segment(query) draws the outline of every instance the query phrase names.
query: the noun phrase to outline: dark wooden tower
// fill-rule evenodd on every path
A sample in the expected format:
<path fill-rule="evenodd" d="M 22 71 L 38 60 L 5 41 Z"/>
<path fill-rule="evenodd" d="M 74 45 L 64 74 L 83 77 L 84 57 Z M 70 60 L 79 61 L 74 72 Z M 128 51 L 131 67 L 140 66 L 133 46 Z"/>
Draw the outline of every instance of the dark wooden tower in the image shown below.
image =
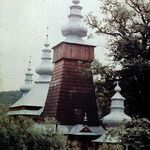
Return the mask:
<path fill-rule="evenodd" d="M 89 67 L 94 57 L 94 46 L 79 44 L 75 44 L 64 42 L 62 42 L 53 48 L 54 50 L 54 63 L 55 63 L 53 75 L 52 79 L 52 83 L 49 89 L 48 95 L 43 113 L 44 116 L 49 117 L 53 117 L 61 124 L 65 125 L 69 125 L 82 124 L 83 122 L 84 114 L 87 113 L 88 121 L 88 125 L 90 125 L 94 126 L 99 125 L 97 109 L 94 87 L 93 83 L 93 79 L 91 71 L 86 73 L 88 74 L 83 76 L 82 72 L 85 68 Z"/>
<path fill-rule="evenodd" d="M 85 26 L 81 22 L 82 17 L 81 13 L 82 7 L 79 5 L 80 1 L 78 0 L 72 0 L 73 4 L 70 8 L 69 20 L 68 24 L 62 27 L 62 36 L 66 37 L 64 41 L 53 47 L 54 52 L 53 57 L 54 66 L 54 70 L 52 78 L 52 83 L 50 86 L 43 113 L 43 116 L 48 117 L 54 117 L 60 124 L 65 125 L 71 125 L 82 124 L 85 113 L 87 114 L 88 120 L 88 125 L 93 126 L 98 126 L 99 124 L 98 116 L 97 107 L 95 96 L 95 92 L 93 82 L 92 72 L 90 71 L 83 75 L 81 70 L 87 69 L 91 64 L 94 58 L 94 46 L 86 43 L 82 38 L 87 36 L 87 30 Z"/>

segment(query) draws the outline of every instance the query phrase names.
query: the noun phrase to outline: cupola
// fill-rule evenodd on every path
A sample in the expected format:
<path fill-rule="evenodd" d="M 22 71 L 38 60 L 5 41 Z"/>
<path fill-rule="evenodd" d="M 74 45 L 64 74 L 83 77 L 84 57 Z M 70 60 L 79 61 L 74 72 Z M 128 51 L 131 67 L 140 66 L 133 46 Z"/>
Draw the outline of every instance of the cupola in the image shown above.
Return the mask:
<path fill-rule="evenodd" d="M 102 119 L 104 125 L 105 125 L 109 127 L 118 127 L 120 124 L 121 123 L 124 121 L 131 121 L 131 118 L 127 115 L 124 113 L 124 108 L 125 110 L 124 104 L 125 98 L 120 94 L 121 90 L 121 88 L 120 88 L 118 80 L 117 79 L 117 84 L 114 90 L 115 92 L 114 96 L 111 99 L 111 101 L 110 114 L 109 114 Z"/>
<path fill-rule="evenodd" d="M 81 14 L 82 7 L 79 5 L 80 1 L 81 0 L 72 0 L 73 4 L 74 5 L 70 6 L 70 13 L 68 17 L 69 19 L 68 23 L 62 27 L 61 32 L 62 30 L 62 35 L 67 38 L 65 40 L 66 42 L 79 43 L 84 43 L 84 39 L 83 41 L 82 37 L 86 37 L 87 35 L 87 29 L 83 24 L 81 20 L 82 20 L 83 16 Z"/>

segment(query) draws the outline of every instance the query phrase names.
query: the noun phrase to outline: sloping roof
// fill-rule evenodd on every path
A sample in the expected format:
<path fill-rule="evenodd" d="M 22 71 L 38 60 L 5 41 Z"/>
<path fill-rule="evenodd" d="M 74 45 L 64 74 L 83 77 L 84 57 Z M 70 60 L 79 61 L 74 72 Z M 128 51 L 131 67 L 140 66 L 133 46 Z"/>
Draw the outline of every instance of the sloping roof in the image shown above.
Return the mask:
<path fill-rule="evenodd" d="M 92 136 L 93 135 L 94 136 L 101 135 L 106 131 L 100 126 L 86 126 L 88 125 L 83 126 L 82 124 L 77 124 L 79 125 L 74 125 L 68 134 L 73 135 L 87 135 Z"/>
<path fill-rule="evenodd" d="M 23 97 L 14 104 L 11 106 L 10 107 L 10 111 L 9 109 L 8 115 L 18 115 L 16 114 L 20 115 L 24 114 L 25 115 L 39 115 L 41 114 L 43 109 L 40 109 L 44 107 L 47 96 L 50 83 L 36 83 L 32 88 L 27 95 Z M 25 109 L 21 110 L 17 110 L 17 108 L 22 107 L 27 107 L 25 106 L 35 107 L 39 107 L 39 109 L 38 110 L 34 110 L 30 109 L 31 110 Z"/>
<path fill-rule="evenodd" d="M 112 143 L 110 144 L 120 143 L 121 141 L 118 136 L 107 135 L 107 130 L 104 134 L 97 139 L 92 141 L 92 142 L 105 143 Z"/>
<path fill-rule="evenodd" d="M 21 115 L 25 115 L 34 116 L 32 115 L 37 116 L 38 116 L 43 112 L 43 108 L 42 108 L 38 110 L 24 110 L 26 109 L 22 110 L 18 110 L 10 111 L 6 114 L 9 115 L 19 115 L 17 114 Z"/>
<path fill-rule="evenodd" d="M 11 108 L 22 106 L 34 106 L 43 107 L 45 103 L 46 98 L 48 93 L 49 85 L 49 83 L 37 83 L 39 84 L 34 84 L 34 86 L 33 87 L 25 97 L 23 97 L 14 104 L 11 106 L 9 107 Z"/>

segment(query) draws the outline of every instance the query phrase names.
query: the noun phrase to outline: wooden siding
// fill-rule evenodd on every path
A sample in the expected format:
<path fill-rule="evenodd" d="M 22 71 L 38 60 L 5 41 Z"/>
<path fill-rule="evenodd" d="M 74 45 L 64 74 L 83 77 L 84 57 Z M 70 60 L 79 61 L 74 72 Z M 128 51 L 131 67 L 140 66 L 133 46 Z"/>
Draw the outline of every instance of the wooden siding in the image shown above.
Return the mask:
<path fill-rule="evenodd" d="M 94 58 L 94 47 L 90 46 L 83 45 L 79 45 L 66 43 L 62 43 L 58 48 L 57 46 L 55 50 L 54 48 L 54 51 L 53 62 L 56 62 L 62 59 L 69 59 L 78 60 L 92 62 Z"/>
<path fill-rule="evenodd" d="M 68 54 L 64 51 L 65 57 L 66 58 L 61 58 L 60 55 L 62 56 L 62 49 L 72 49 L 80 51 L 80 50 L 83 51 L 83 46 L 74 45 L 70 44 L 66 44 L 62 43 L 63 44 L 58 47 L 57 46 L 57 50 L 54 50 L 55 62 L 56 60 L 55 64 L 52 80 L 51 86 L 50 86 L 43 114 L 44 117 L 54 117 L 60 124 L 67 125 L 73 125 L 83 123 L 84 114 L 86 111 L 89 122 L 87 123 L 90 125 L 99 125 L 98 115 L 96 102 L 93 81 L 93 77 L 91 76 L 82 76 L 79 68 L 83 68 L 85 66 L 90 66 L 90 61 L 86 59 L 90 57 L 92 61 L 93 57 L 93 54 L 91 48 L 89 54 L 81 57 L 79 54 L 72 52 Z M 87 52 L 88 46 L 84 46 L 84 52 Z M 76 58 L 78 57 L 82 58 L 82 62 L 81 59 Z M 77 46 L 77 48 L 73 47 Z M 57 60 L 56 58 L 57 55 Z"/>

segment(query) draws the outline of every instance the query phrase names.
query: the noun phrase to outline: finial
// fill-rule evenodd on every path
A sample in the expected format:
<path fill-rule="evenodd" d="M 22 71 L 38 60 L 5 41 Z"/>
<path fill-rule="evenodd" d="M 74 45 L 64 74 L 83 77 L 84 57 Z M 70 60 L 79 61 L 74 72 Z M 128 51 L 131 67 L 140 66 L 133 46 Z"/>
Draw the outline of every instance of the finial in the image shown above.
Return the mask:
<path fill-rule="evenodd" d="M 80 2 L 80 0 L 73 0 L 71 1 L 75 4 L 79 4 Z"/>
<path fill-rule="evenodd" d="M 23 92 L 23 96 L 25 96 L 30 90 L 32 86 L 32 80 L 33 82 L 32 78 L 33 74 L 31 72 L 32 68 L 31 70 L 31 56 L 30 56 L 29 60 L 28 64 L 29 62 L 27 69 L 27 73 L 25 73 L 25 81 L 24 85 L 19 89 Z"/>
<path fill-rule="evenodd" d="M 31 70 L 31 57 L 30 55 L 29 61 L 29 65 L 27 69 L 29 73 Z"/>
<path fill-rule="evenodd" d="M 87 114 L 86 112 L 84 118 L 83 122 L 83 126 L 87 125 L 88 120 L 87 115 Z"/>
<path fill-rule="evenodd" d="M 110 110 L 111 110 L 109 114 L 102 119 L 104 124 L 110 127 L 118 127 L 120 124 L 121 123 L 125 120 L 127 121 L 131 121 L 131 118 L 124 113 L 124 108 L 125 110 L 124 103 L 125 99 L 120 93 L 121 89 L 119 85 L 119 77 L 117 77 L 116 80 L 117 80 L 117 84 L 115 88 L 115 93 L 113 97 L 111 99 L 111 105 Z"/>
<path fill-rule="evenodd" d="M 87 122 L 88 121 L 87 114 L 88 113 L 85 113 L 84 120 L 84 122 Z"/>
<path fill-rule="evenodd" d="M 48 38 L 48 26 L 47 28 L 47 33 L 46 38 L 46 42 L 45 45 L 44 43 L 45 47 L 49 47 Z"/>
<path fill-rule="evenodd" d="M 47 33 L 46 37 L 47 43 L 48 41 L 48 35 Z"/>
<path fill-rule="evenodd" d="M 118 77 L 117 75 L 116 80 L 119 81 L 119 76 Z"/>
<path fill-rule="evenodd" d="M 120 92 L 121 90 L 120 86 L 119 85 L 119 77 L 116 77 L 116 80 L 117 84 L 115 88 L 115 92 Z"/>

